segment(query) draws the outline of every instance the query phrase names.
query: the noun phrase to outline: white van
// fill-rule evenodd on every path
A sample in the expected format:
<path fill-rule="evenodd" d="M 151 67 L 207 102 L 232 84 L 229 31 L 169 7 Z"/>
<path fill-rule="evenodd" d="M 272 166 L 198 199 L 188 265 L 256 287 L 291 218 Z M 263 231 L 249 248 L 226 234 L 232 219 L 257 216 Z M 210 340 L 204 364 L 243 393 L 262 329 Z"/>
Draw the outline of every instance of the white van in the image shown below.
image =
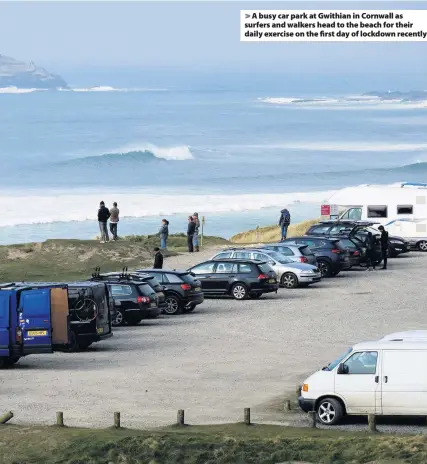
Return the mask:
<path fill-rule="evenodd" d="M 354 346 L 336 360 L 306 379 L 301 388 L 299 403 L 303 412 L 316 411 L 318 420 L 324 425 L 335 425 L 345 415 L 364 415 L 368 414 L 385 415 L 427 415 L 427 340 L 406 338 L 402 339 L 384 340 L 361 343 Z"/>
<path fill-rule="evenodd" d="M 409 331 L 405 331 L 392 333 L 385 336 L 380 340 L 387 341 L 410 341 L 423 340 L 427 342 L 427 330 L 413 330 Z"/>

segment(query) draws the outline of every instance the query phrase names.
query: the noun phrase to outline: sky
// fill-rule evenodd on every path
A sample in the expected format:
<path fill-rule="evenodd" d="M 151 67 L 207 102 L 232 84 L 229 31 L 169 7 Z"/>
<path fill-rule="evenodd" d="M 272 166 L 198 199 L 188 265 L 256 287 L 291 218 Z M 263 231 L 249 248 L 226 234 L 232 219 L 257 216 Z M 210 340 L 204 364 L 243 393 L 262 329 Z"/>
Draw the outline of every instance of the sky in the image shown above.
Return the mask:
<path fill-rule="evenodd" d="M 268 9 L 427 9 L 427 2 L 317 2 L 282 2 L 278 3 L 262 1 L 240 2 L 161 2 L 63 2 L 16 1 L 0 2 L 0 53 L 25 61 L 32 60 L 54 72 L 88 67 L 133 68 L 179 67 L 192 70 L 201 69 L 244 70 L 250 72 L 285 70 L 292 72 L 378 72 L 389 73 L 401 71 L 427 74 L 427 42 L 421 43 L 247 43 L 239 41 L 239 9 Z"/>

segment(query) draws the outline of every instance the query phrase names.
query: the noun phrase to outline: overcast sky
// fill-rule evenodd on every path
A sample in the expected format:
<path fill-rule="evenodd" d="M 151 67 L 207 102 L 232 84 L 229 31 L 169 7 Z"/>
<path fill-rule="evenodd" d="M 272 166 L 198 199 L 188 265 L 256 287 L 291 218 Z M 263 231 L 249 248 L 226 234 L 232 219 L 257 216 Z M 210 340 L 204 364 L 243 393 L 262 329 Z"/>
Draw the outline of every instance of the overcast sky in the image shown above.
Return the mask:
<path fill-rule="evenodd" d="M 133 2 L 129 3 L 121 2 L 23 2 L 0 2 L 0 53 L 27 61 L 32 60 L 52 71 L 91 66 L 114 67 L 139 67 L 178 66 L 191 69 L 209 67 L 225 69 L 274 69 L 319 72 L 339 70 L 343 72 L 365 70 L 392 72 L 401 71 L 427 73 L 427 43 L 240 43 L 239 38 L 239 10 L 256 8 L 271 9 L 365 9 L 427 9 L 427 3 L 355 2 L 312 2 L 276 3 L 259 1 L 253 2 Z"/>

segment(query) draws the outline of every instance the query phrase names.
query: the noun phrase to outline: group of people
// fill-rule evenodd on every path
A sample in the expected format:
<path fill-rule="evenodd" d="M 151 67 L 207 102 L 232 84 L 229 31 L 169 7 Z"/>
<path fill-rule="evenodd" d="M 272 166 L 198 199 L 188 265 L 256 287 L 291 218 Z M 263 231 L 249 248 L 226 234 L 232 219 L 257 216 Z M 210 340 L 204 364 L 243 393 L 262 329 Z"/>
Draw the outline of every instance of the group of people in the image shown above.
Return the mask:
<path fill-rule="evenodd" d="M 376 251 L 376 244 L 375 238 L 371 232 L 368 232 L 366 242 L 366 246 L 367 260 L 368 272 L 377 269 L 375 264 L 377 260 Z M 386 270 L 387 268 L 388 257 L 389 241 L 389 234 L 381 224 L 378 229 L 381 233 L 380 240 L 379 238 L 381 249 L 381 257 L 383 262 L 383 266 L 379 269 Z"/>
<path fill-rule="evenodd" d="M 187 235 L 187 244 L 189 252 L 199 252 L 200 250 L 199 244 L 200 222 L 198 213 L 196 211 L 192 216 L 188 216 Z M 169 220 L 163 219 L 159 232 L 160 242 L 160 249 L 167 250 L 167 244 L 169 233 Z"/>
<path fill-rule="evenodd" d="M 118 240 L 117 230 L 119 219 L 119 210 L 117 206 L 117 202 L 114 202 L 112 208 L 108 209 L 105 205 L 104 201 L 100 201 L 100 206 L 98 212 L 98 219 L 100 234 L 101 243 L 106 243 L 110 241 L 107 225 L 109 219 L 110 224 L 109 225 L 110 232 L 114 241 Z"/>

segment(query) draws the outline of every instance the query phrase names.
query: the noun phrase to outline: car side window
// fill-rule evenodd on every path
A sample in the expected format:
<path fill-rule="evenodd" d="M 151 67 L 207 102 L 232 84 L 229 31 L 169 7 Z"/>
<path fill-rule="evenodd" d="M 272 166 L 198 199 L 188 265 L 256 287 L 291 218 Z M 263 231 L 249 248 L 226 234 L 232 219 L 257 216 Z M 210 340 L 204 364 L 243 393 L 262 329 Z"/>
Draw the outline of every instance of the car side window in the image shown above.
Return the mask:
<path fill-rule="evenodd" d="M 218 254 L 215 257 L 215 259 L 220 259 L 231 258 L 232 254 L 232 252 L 222 252 Z"/>
<path fill-rule="evenodd" d="M 330 231 L 330 233 L 331 235 L 338 234 L 342 231 L 346 229 L 346 227 L 342 225 L 336 225 L 338 226 L 333 226 Z"/>
<path fill-rule="evenodd" d="M 228 262 L 224 263 L 218 263 L 215 272 L 218 273 L 228 273 L 226 274 L 232 273 L 236 273 L 237 271 L 237 266 L 235 263 L 231 263 Z"/>
<path fill-rule="evenodd" d="M 164 281 L 168 283 L 177 283 L 181 284 L 184 282 L 175 274 L 164 274 Z"/>
<path fill-rule="evenodd" d="M 250 264 L 245 264 L 241 263 L 240 265 L 239 263 L 239 273 L 250 273 L 252 272 L 252 268 Z"/>
<path fill-rule="evenodd" d="M 214 267 L 216 263 L 214 262 L 209 262 L 207 263 L 203 263 L 192 268 L 191 271 L 192 272 L 195 274 L 208 274 L 213 272 Z"/>
<path fill-rule="evenodd" d="M 376 372 L 378 353 L 374 351 L 368 351 L 364 352 L 358 352 L 353 354 L 344 364 L 344 369 L 347 374 L 375 374 Z"/>
<path fill-rule="evenodd" d="M 279 252 L 284 255 L 287 256 L 293 256 L 294 254 L 290 248 L 281 246 L 282 247 L 277 247 Z"/>
<path fill-rule="evenodd" d="M 128 285 L 111 285 L 110 290 L 111 288 L 111 293 L 113 297 L 118 296 L 127 296 L 132 295 L 132 288 Z"/>
<path fill-rule="evenodd" d="M 262 261 L 268 260 L 266 255 L 262 253 L 253 253 L 253 259 L 257 260 L 261 260 Z"/>
<path fill-rule="evenodd" d="M 315 226 L 310 230 L 310 234 L 318 234 L 322 235 L 327 233 L 330 227 L 331 226 L 327 226 L 324 225 L 320 226 Z"/>
<path fill-rule="evenodd" d="M 235 252 L 233 257 L 235 258 L 242 259 L 251 259 L 251 253 L 249 252 Z"/>

